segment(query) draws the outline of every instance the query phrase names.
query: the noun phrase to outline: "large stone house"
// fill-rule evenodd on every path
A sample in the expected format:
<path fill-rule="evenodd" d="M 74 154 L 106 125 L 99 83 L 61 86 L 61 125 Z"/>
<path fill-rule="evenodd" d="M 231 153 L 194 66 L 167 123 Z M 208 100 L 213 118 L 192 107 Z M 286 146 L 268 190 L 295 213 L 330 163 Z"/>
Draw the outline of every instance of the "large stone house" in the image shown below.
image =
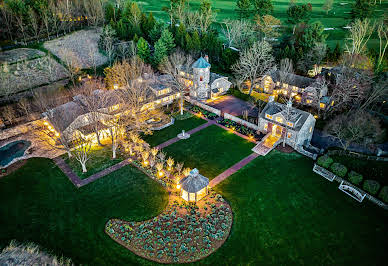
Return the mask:
<path fill-rule="evenodd" d="M 291 106 L 291 102 L 287 104 L 283 104 L 273 101 L 273 96 L 259 115 L 258 130 L 266 135 L 258 145 L 254 149 L 254 151 L 262 155 L 266 154 L 278 144 L 283 141 L 287 144 L 295 149 L 299 149 L 305 146 L 309 146 L 312 137 L 316 119 L 309 113 L 293 107 Z"/>
<path fill-rule="evenodd" d="M 293 74 L 289 74 L 282 76 L 280 71 L 276 70 L 270 74 L 263 77 L 259 86 L 263 88 L 263 92 L 274 96 L 279 95 L 289 96 L 293 97 L 294 101 L 297 103 L 310 106 L 317 105 L 319 100 L 319 105 L 321 109 L 325 109 L 328 105 L 333 103 L 327 102 L 327 93 L 328 91 L 327 86 L 319 86 L 319 77 L 316 79 L 309 78 Z"/>
<path fill-rule="evenodd" d="M 185 83 L 189 90 L 189 94 L 190 96 L 199 100 L 204 100 L 214 98 L 227 92 L 232 84 L 227 77 L 223 76 L 210 72 L 211 65 L 208 61 L 208 57 L 206 56 L 204 57 L 200 57 L 197 61 L 193 63 L 192 68 L 187 70 L 181 70 L 180 74 Z"/>
<path fill-rule="evenodd" d="M 56 107 L 44 113 L 43 116 L 47 123 L 55 130 L 57 134 L 63 135 L 70 141 L 72 140 L 75 132 L 79 132 L 83 137 L 90 137 L 96 141 L 95 130 L 97 128 L 102 139 L 109 134 L 107 123 L 112 119 L 126 112 L 122 107 L 120 97 L 117 97 L 121 89 L 117 88 L 118 89 L 105 91 L 97 90 L 93 92 L 96 98 L 95 102 L 99 102 L 98 97 L 106 99 L 104 101 L 100 101 L 101 105 L 96 108 L 99 111 L 91 113 L 84 100 L 85 96 L 81 94 L 74 96 L 72 101 L 66 103 Z M 179 92 L 164 85 L 166 76 L 159 76 L 149 83 L 148 92 L 152 94 L 151 100 L 144 103 L 143 108 L 151 109 L 166 105 L 171 103 L 180 96 Z"/>

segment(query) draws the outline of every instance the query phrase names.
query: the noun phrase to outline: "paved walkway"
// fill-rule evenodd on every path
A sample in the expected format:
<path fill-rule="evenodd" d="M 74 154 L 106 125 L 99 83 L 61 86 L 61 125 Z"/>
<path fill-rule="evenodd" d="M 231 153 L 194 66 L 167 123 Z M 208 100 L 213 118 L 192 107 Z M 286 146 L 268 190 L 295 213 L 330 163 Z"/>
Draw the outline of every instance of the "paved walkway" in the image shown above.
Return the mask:
<path fill-rule="evenodd" d="M 114 165 L 88 177 L 89 178 L 82 179 L 78 177 L 67 163 L 60 157 L 57 157 L 53 159 L 56 164 L 69 179 L 75 186 L 79 188 L 92 182 L 117 170 L 131 163 L 127 160 L 124 160 Z"/>
<path fill-rule="evenodd" d="M 216 122 L 212 120 L 207 120 L 208 122 L 197 127 L 187 132 L 186 133 L 191 135 L 210 126 L 211 125 L 216 124 Z M 160 150 L 174 143 L 179 141 L 180 139 L 179 140 L 178 136 L 156 146 L 156 147 Z"/>
<path fill-rule="evenodd" d="M 216 186 L 217 185 L 228 177 L 233 174 L 246 165 L 254 159 L 258 157 L 259 155 L 255 153 L 252 153 L 252 154 L 246 157 L 242 160 L 223 172 L 212 180 L 210 181 L 209 186 L 212 187 Z"/>

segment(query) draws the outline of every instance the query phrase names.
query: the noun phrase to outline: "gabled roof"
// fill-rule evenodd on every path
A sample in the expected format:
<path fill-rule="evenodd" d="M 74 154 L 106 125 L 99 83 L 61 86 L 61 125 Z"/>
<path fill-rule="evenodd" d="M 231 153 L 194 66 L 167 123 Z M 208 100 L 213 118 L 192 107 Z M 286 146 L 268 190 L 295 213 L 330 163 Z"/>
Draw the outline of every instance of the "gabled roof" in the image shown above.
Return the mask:
<path fill-rule="evenodd" d="M 196 168 L 192 170 L 191 170 L 189 175 L 182 179 L 179 183 L 180 184 L 182 189 L 190 193 L 195 193 L 208 186 L 209 182 L 209 179 L 199 174 L 199 172 Z"/>
<path fill-rule="evenodd" d="M 272 79 L 275 83 L 279 81 L 282 82 L 284 82 L 290 85 L 299 87 L 300 88 L 305 88 L 309 86 L 315 82 L 315 80 L 314 79 L 298 75 L 288 73 L 288 74 L 283 75 L 285 80 L 280 80 L 282 79 L 281 75 L 282 76 L 279 70 L 277 70 L 270 73 L 270 75 Z"/>
<path fill-rule="evenodd" d="M 197 61 L 193 63 L 192 67 L 195 68 L 208 68 L 212 65 L 209 63 L 201 56 Z"/>
<path fill-rule="evenodd" d="M 58 106 L 43 114 L 44 115 L 48 118 L 50 122 L 58 132 L 62 132 L 71 125 L 72 122 L 80 116 L 86 113 L 86 110 L 80 106 L 80 105 L 73 101 L 72 101 L 59 106 Z"/>
<path fill-rule="evenodd" d="M 288 122 L 290 122 L 294 123 L 293 129 L 296 130 L 300 130 L 306 121 L 309 116 L 313 116 L 311 114 L 302 110 L 292 107 L 290 109 L 288 114 L 287 110 L 287 106 L 283 104 L 276 102 L 269 102 L 264 108 L 262 112 L 260 113 L 260 117 L 266 120 L 268 120 L 265 116 L 265 114 L 273 115 L 280 114 L 285 118 L 289 117 L 288 118 Z M 275 122 L 277 121 L 271 120 L 271 122 Z"/>

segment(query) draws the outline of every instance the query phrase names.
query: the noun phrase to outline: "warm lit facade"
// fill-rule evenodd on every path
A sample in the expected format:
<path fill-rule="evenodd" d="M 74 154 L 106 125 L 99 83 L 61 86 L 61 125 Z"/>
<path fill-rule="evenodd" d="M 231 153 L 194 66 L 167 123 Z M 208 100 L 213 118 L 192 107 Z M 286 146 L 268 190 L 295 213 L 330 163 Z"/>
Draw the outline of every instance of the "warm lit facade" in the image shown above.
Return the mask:
<path fill-rule="evenodd" d="M 208 194 L 208 191 L 209 179 L 199 174 L 199 171 L 196 169 L 194 169 L 190 171 L 189 175 L 183 178 L 179 183 L 180 190 L 181 196 L 184 200 L 191 202 L 196 202 L 200 200 Z"/>
<path fill-rule="evenodd" d="M 182 79 L 188 88 L 190 96 L 197 99 L 202 100 L 210 99 L 224 94 L 230 89 L 231 83 L 228 79 L 229 78 L 210 72 L 211 65 L 208 61 L 207 57 L 201 57 L 192 65 L 192 69 L 188 70 L 182 70 L 180 73 Z"/>

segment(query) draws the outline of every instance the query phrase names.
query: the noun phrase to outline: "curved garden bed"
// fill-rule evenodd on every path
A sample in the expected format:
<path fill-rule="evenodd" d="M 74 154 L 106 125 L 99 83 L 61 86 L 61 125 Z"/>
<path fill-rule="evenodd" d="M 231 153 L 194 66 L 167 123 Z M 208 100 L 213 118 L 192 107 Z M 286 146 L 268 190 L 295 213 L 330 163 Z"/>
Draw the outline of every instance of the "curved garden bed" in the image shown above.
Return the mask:
<path fill-rule="evenodd" d="M 117 219 L 110 219 L 106 224 L 105 231 L 112 239 L 141 257 L 161 263 L 184 263 L 196 261 L 208 256 L 219 248 L 225 241 L 228 237 L 231 229 L 233 217 L 231 209 L 228 203 L 219 194 L 211 193 L 195 205 L 186 202 L 178 196 L 171 195 L 169 204 L 164 212 L 158 216 L 150 220 L 139 222 L 130 222 Z"/>

